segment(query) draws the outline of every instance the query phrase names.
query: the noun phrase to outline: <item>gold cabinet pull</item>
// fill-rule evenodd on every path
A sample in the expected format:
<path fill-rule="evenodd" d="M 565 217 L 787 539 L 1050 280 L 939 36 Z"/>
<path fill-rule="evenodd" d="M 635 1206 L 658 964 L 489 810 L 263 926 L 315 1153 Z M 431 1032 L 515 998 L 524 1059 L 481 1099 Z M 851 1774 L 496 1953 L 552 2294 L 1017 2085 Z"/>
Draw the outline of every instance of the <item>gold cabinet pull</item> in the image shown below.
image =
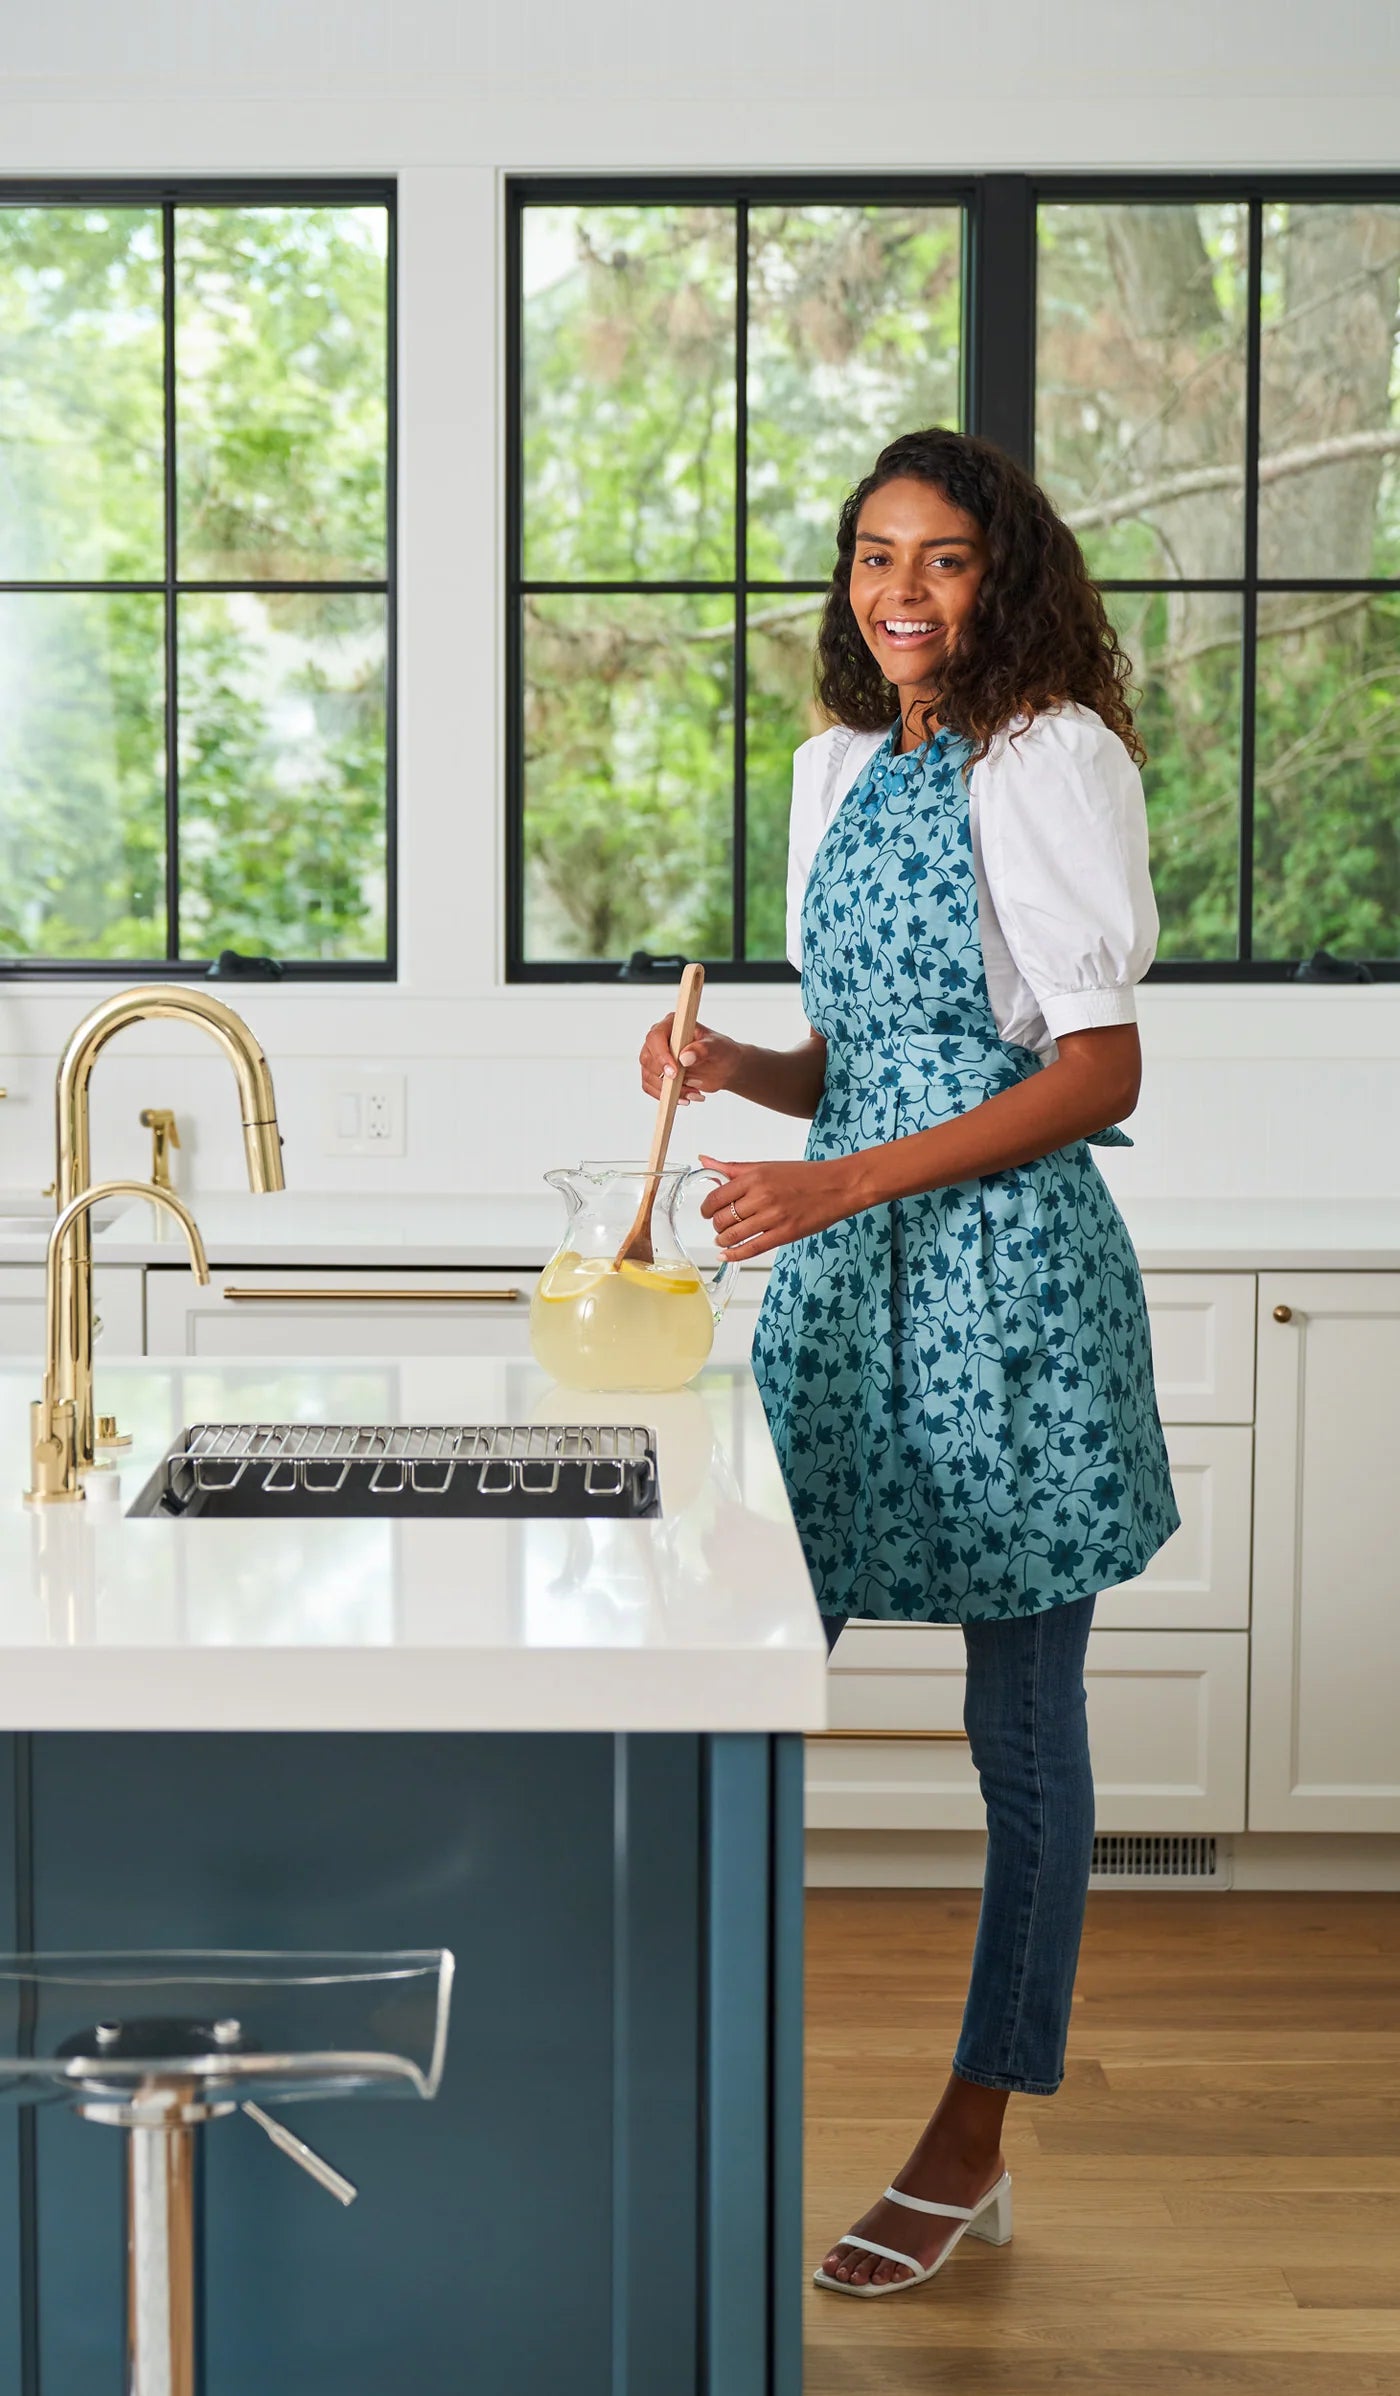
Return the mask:
<path fill-rule="evenodd" d="M 907 1729 L 867 1730 L 840 1728 L 805 1734 L 811 1739 L 820 1740 L 879 1742 L 891 1740 L 927 1742 L 956 1742 L 967 1743 L 969 1734 L 962 1729 Z"/>
<path fill-rule="evenodd" d="M 228 1286 L 222 1293 L 226 1301 L 237 1303 L 318 1302 L 351 1304 L 374 1303 L 462 1303 L 517 1302 L 524 1294 L 519 1287 L 445 1289 L 383 1288 L 280 1288 Z"/>
<path fill-rule="evenodd" d="M 1293 1316 L 1293 1309 L 1289 1305 L 1281 1303 L 1273 1308 L 1273 1319 L 1282 1324 L 1290 1322 Z"/>

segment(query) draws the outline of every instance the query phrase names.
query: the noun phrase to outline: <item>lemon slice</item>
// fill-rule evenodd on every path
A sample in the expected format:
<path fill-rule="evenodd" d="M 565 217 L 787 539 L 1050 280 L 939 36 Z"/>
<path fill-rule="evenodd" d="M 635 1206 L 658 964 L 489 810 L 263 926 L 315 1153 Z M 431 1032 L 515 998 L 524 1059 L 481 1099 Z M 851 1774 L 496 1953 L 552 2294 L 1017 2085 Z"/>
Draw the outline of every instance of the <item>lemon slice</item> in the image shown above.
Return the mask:
<path fill-rule="evenodd" d="M 648 1266 L 632 1260 L 625 1260 L 620 1267 L 621 1274 L 650 1289 L 672 1294 L 691 1294 L 700 1288 L 698 1275 L 654 1265 Z"/>
<path fill-rule="evenodd" d="M 575 1302 L 587 1295 L 610 1271 L 609 1260 L 590 1259 L 571 1254 L 558 1260 L 542 1277 L 537 1290 L 538 1297 L 547 1302 Z"/>

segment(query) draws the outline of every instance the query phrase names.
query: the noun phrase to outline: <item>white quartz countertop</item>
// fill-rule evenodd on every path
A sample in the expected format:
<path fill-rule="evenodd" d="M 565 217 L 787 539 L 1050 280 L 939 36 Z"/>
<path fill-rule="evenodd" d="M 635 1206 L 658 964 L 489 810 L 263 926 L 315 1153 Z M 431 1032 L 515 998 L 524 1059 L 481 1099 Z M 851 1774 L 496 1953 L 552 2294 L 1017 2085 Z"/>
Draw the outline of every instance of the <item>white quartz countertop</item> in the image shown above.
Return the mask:
<path fill-rule="evenodd" d="M 563 1207 L 557 1196 L 543 1188 L 511 1196 L 439 1197 L 288 1192 L 265 1197 L 233 1192 L 192 1199 L 212 1265 L 273 1268 L 532 1268 L 547 1261 L 563 1231 Z M 1144 1270 L 1400 1270 L 1400 1198 L 1249 1197 L 1136 1199 L 1120 1192 L 1117 1198 Z M 138 1201 L 96 1234 L 95 1254 L 106 1263 L 182 1265 L 185 1248 L 178 1227 Z M 41 1253 L 36 1235 L 5 1234 L 0 1224 L 0 1256 Z"/>
<path fill-rule="evenodd" d="M 545 1264 L 560 1241 L 565 1221 L 563 1201 L 543 1187 L 523 1195 L 455 1197 L 286 1191 L 262 1196 L 239 1192 L 191 1198 L 211 1265 L 304 1268 L 528 1268 Z M 95 1235 L 94 1250 L 108 1263 L 179 1264 L 184 1256 L 184 1241 L 178 1225 L 145 1202 L 135 1202 Z"/>
<path fill-rule="evenodd" d="M 27 1509 L 28 1401 L 37 1393 L 36 1369 L 0 1369 L 0 1728 L 29 1730 L 762 1731 L 819 1729 L 825 1723 L 825 1641 L 756 1388 L 748 1368 L 709 1368 L 690 1388 L 664 1396 L 560 1392 L 531 1364 L 492 1358 L 219 1364 L 100 1363 L 97 1396 L 135 1439 L 116 1471 L 92 1476 L 84 1503 Z M 662 1513 L 655 1521 L 128 1519 L 126 1510 L 173 1439 L 196 1422 L 265 1420 L 375 1423 L 642 1422 L 657 1431 Z"/>

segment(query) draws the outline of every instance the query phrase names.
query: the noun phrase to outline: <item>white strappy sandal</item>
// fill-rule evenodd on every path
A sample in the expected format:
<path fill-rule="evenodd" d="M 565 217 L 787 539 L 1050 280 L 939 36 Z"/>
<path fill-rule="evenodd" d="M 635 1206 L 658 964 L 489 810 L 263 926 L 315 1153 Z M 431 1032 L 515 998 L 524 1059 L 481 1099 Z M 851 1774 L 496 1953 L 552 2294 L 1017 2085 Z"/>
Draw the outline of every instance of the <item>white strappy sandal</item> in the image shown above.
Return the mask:
<path fill-rule="evenodd" d="M 924 2268 L 914 2258 L 852 2232 L 835 2243 L 856 2248 L 897 2264 L 913 2275 L 906 2279 L 858 2283 L 840 2280 L 819 2269 L 813 2275 L 815 2285 L 859 2298 L 881 2297 L 915 2287 L 931 2279 L 944 2265 L 965 2233 L 1000 2247 L 1008 2242 L 1012 2234 L 1011 2177 L 1006 2171 L 973 2209 L 919 2199 L 891 2186 L 884 2191 L 885 2200 L 922 2214 L 949 2217 L 960 2223 L 959 2228 L 932 2264 Z"/>

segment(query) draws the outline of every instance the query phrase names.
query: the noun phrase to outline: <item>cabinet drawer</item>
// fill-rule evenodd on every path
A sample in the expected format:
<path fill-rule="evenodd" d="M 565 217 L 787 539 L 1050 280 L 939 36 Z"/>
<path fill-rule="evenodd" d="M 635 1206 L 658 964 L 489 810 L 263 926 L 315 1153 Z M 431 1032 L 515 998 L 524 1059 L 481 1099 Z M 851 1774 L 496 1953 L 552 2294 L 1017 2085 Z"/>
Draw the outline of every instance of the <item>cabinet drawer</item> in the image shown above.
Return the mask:
<path fill-rule="evenodd" d="M 1143 1276 L 1151 1328 L 1157 1401 L 1163 1423 L 1251 1422 L 1254 1414 L 1255 1280 L 1251 1274 L 1208 1273 L 1199 1275 L 1169 1272 Z"/>
<path fill-rule="evenodd" d="M 215 1273 L 202 1289 L 183 1271 L 151 1270 L 147 1276 L 147 1354 L 191 1357 L 484 1354 L 528 1356 L 529 1301 L 537 1275 L 527 1271 L 274 1271 L 232 1268 Z"/>
<path fill-rule="evenodd" d="M 1229 1830 L 1243 1827 L 1248 1636 L 1242 1632 L 1096 1630 L 1091 1637 L 1086 1673 L 1098 1827 L 1105 1830 Z M 985 1821 L 982 1800 L 961 1726 L 964 1642 L 957 1627 L 855 1625 L 843 1635 L 831 1668 L 830 1732 L 807 1742 L 807 1823 L 811 1829 L 980 1829 Z"/>
<path fill-rule="evenodd" d="M 1164 1425 L 1164 1433 L 1181 1525 L 1141 1574 L 1100 1594 L 1096 1612 L 1096 1629 L 1247 1630 L 1250 1618 L 1251 1513 L 1254 1433 L 1247 1425 Z"/>

